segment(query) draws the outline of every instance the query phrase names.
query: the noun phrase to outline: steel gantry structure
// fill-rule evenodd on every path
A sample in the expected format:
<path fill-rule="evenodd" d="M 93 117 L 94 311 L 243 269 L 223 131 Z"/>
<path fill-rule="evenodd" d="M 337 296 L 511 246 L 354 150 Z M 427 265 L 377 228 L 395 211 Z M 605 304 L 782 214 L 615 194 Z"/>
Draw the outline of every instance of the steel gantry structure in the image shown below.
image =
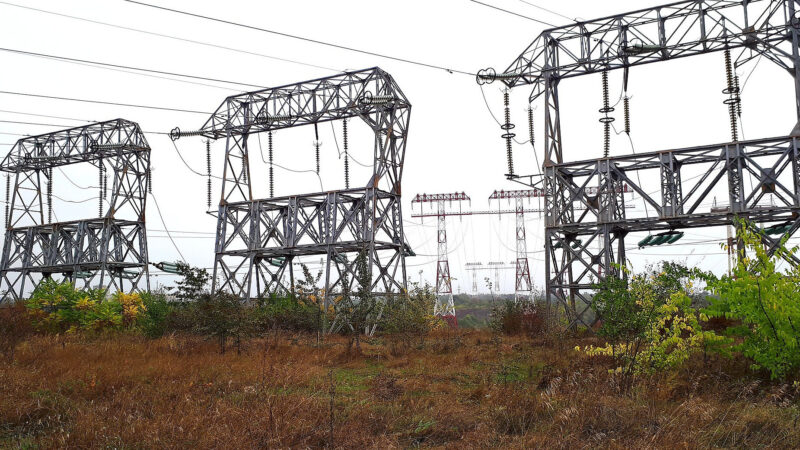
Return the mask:
<path fill-rule="evenodd" d="M 515 269 L 516 267 L 515 282 L 515 302 L 532 302 L 534 290 L 530 274 L 530 270 L 527 252 L 527 241 L 524 215 L 525 211 L 524 202 L 534 198 L 541 197 L 540 190 L 497 190 L 489 197 L 489 201 L 496 200 L 499 204 L 501 200 L 514 200 L 515 206 L 516 227 L 515 228 L 516 252 Z"/>
<path fill-rule="evenodd" d="M 202 135 L 209 139 L 226 139 L 221 199 L 219 203 L 212 290 L 228 291 L 244 299 L 265 298 L 272 293 L 292 291 L 294 286 L 293 259 L 301 256 L 320 255 L 325 257 L 325 308 L 330 304 L 332 293 L 352 286 L 356 279 L 357 255 L 363 252 L 367 256 L 373 293 L 382 298 L 406 290 L 405 254 L 411 250 L 405 243 L 401 212 L 401 184 L 411 105 L 391 75 L 379 68 L 376 67 L 227 97 L 199 131 L 183 132 L 174 129 L 173 138 Z M 251 184 L 248 138 L 254 134 L 333 121 L 342 121 L 351 118 L 361 118 L 374 133 L 374 161 L 372 174 L 362 187 L 324 192 L 259 199 L 254 193 Z"/>
<path fill-rule="evenodd" d="M 452 327 L 457 327 L 457 321 L 454 303 L 447 245 L 446 216 L 463 216 L 462 201 L 470 202 L 470 197 L 462 193 L 430 194 L 418 194 L 412 201 L 412 210 L 415 203 L 420 206 L 420 213 L 411 216 L 421 218 L 433 216 L 437 218 L 437 247 L 436 286 L 436 301 L 434 305 L 434 315 L 443 319 Z M 436 212 L 429 214 L 423 213 L 423 207 L 425 203 L 436 205 Z M 458 205 L 458 211 L 448 211 L 446 207 L 454 202 Z"/>
<path fill-rule="evenodd" d="M 23 298 L 42 278 L 58 276 L 86 287 L 129 291 L 149 289 L 148 255 L 145 220 L 145 209 L 150 177 L 150 148 L 138 124 L 124 119 L 117 119 L 40 135 L 21 138 L 0 164 L 0 171 L 8 173 L 6 192 L 6 230 L 0 272 L 4 300 Z M 99 213 L 97 217 L 64 222 L 53 221 L 53 202 L 54 168 L 85 162 L 99 168 Z M 112 183 L 109 189 L 106 172 L 111 169 Z"/>
<path fill-rule="evenodd" d="M 797 115 L 787 122 L 787 129 L 800 118 L 800 14 L 800 0 L 693 0 L 673 3 L 546 30 L 501 74 L 490 69 L 479 72 L 478 83 L 500 80 L 509 88 L 532 85 L 531 102 L 543 96 L 545 131 L 543 174 L 545 197 L 545 263 L 547 300 L 563 304 L 572 325 L 588 325 L 581 314 L 592 306 L 592 285 L 609 274 L 618 274 L 617 265 L 625 262 L 625 237 L 630 232 L 731 225 L 738 216 L 756 224 L 771 223 L 786 224 L 785 231 L 774 238 L 762 233 L 764 244 L 774 251 L 781 239 L 792 235 L 800 226 L 800 154 L 797 128 L 788 136 L 737 142 L 735 119 L 739 88 L 731 73 L 730 50 L 740 50 L 737 66 L 762 56 L 788 71 L 794 78 L 794 93 Z M 725 52 L 728 68 L 728 88 L 723 92 L 731 97 L 732 143 L 576 161 L 565 158 L 562 145 L 558 90 L 562 79 L 601 73 L 623 68 L 626 85 L 630 67 L 721 51 Z M 621 184 L 625 184 L 640 195 L 657 214 L 624 213 Z M 728 191 L 728 208 L 704 211 L 700 208 L 717 186 Z M 638 181 L 650 175 L 661 180 L 659 196 L 650 195 Z M 507 178 L 532 186 L 536 177 L 514 174 L 512 166 Z M 778 204 L 766 206 L 759 202 L 770 193 Z M 700 174 L 697 178 L 680 176 L 688 167 Z M 510 125 L 507 119 L 503 135 L 510 148 Z M 603 122 L 607 125 L 610 109 L 605 104 Z M 753 186 L 745 186 L 744 176 L 753 176 Z M 576 297 L 585 305 L 578 309 Z M 589 188 L 598 189 L 591 195 Z"/>

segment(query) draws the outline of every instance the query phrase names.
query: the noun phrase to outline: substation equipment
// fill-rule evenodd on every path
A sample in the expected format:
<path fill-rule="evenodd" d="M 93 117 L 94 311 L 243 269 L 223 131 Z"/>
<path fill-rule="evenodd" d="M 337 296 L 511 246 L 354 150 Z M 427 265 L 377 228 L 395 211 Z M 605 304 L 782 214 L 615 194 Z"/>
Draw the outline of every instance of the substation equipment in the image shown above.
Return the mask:
<path fill-rule="evenodd" d="M 679 229 L 737 225 L 737 217 L 776 233 L 758 232 L 771 254 L 777 250 L 782 239 L 792 236 L 800 226 L 800 126 L 786 136 L 738 141 L 737 124 L 741 110 L 739 81 L 733 69 L 763 57 L 787 71 L 794 79 L 797 116 L 788 121 L 787 128 L 800 119 L 800 0 L 696 0 L 678 2 L 545 30 L 502 74 L 486 68 L 478 73 L 477 82 L 482 85 L 499 79 L 505 86 L 506 121 L 502 126 L 508 160 L 507 178 L 531 187 L 539 185 L 537 175 L 527 176 L 514 173 L 512 149 L 513 128 L 508 111 L 508 89 L 531 86 L 530 103 L 542 97 L 544 108 L 544 133 L 543 188 L 545 192 L 545 263 L 547 300 L 564 306 L 571 326 L 589 325 L 582 314 L 592 307 L 592 285 L 610 275 L 621 276 L 617 265 L 625 263 L 625 237 L 632 232 L 662 232 L 657 242 L 676 239 Z M 630 98 L 627 93 L 628 72 L 631 67 L 710 53 L 724 51 L 727 83 L 723 92 L 731 121 L 731 143 L 609 157 L 609 132 L 614 108 L 608 101 L 608 71 L 624 70 L 625 132 L 630 132 Z M 566 157 L 562 145 L 559 87 L 563 79 L 601 73 L 604 88 L 600 122 L 604 124 L 604 157 L 577 161 Z M 622 184 L 627 184 L 656 213 L 625 212 Z M 701 211 L 700 205 L 709 202 L 712 189 L 727 186 L 728 207 Z M 650 195 L 638 180 L 660 179 L 660 195 Z M 769 194 L 777 200 L 774 205 L 764 205 L 759 202 Z M 700 176 L 687 178 L 681 175 L 688 167 Z M 730 57 L 733 50 L 741 52 L 733 64 Z M 795 256 L 788 256 L 793 264 L 800 262 Z M 745 182 L 745 177 L 752 177 L 752 186 Z"/>
<path fill-rule="evenodd" d="M 150 187 L 150 148 L 142 131 L 137 123 L 122 119 L 117 119 L 20 139 L 0 164 L 0 171 L 7 172 L 5 220 L 6 229 L 0 272 L 2 301 L 23 299 L 44 277 L 70 281 L 83 288 L 99 288 L 127 292 L 149 290 L 148 252 L 145 219 L 146 198 Z M 62 167 L 74 164 L 88 164 L 98 168 L 98 213 L 97 217 L 61 222 L 53 220 L 53 186 L 55 177 L 54 169 L 62 173 Z M 110 171 L 111 185 L 107 184 Z"/>
<path fill-rule="evenodd" d="M 417 194 L 411 202 L 413 218 L 436 217 L 437 227 L 436 300 L 434 307 L 434 315 L 442 318 L 452 326 L 457 326 L 453 296 L 447 245 L 447 237 L 446 216 L 463 217 L 470 216 L 516 214 L 516 252 L 515 301 L 531 301 L 533 292 L 528 261 L 524 216 L 526 212 L 541 212 L 541 209 L 525 208 L 524 202 L 543 195 L 537 190 L 515 190 L 509 191 L 497 190 L 489 197 L 490 207 L 492 201 L 497 201 L 497 209 L 479 211 L 470 209 L 464 210 L 462 202 L 472 202 L 466 193 Z M 473 271 L 473 293 L 477 293 L 476 271 L 481 270 L 480 263 L 468 263 L 467 270 Z M 516 202 L 513 210 L 501 208 L 501 200 L 512 201 Z M 423 204 L 435 205 L 435 211 L 425 213 Z M 495 289 L 499 289 L 499 272 L 495 269 Z M 413 212 L 414 203 L 420 206 L 418 214 Z M 447 209 L 455 202 L 457 209 Z"/>
<path fill-rule="evenodd" d="M 404 238 L 401 210 L 401 184 L 411 105 L 391 75 L 377 67 L 229 96 L 198 131 L 182 132 L 176 128 L 172 133 L 173 140 L 183 136 L 203 136 L 210 140 L 226 139 L 221 195 L 218 208 L 212 290 L 229 292 L 246 300 L 267 298 L 271 295 L 293 292 L 295 281 L 293 260 L 298 257 L 319 256 L 324 257 L 324 306 L 327 310 L 335 292 L 352 289 L 357 277 L 358 254 L 366 255 L 372 294 L 383 299 L 406 290 L 405 256 L 411 252 Z M 286 196 L 272 197 L 272 134 L 283 129 L 320 124 L 332 121 L 345 121 L 359 117 L 374 133 L 374 157 L 371 177 L 360 187 L 350 188 L 347 171 L 345 189 Z M 269 149 L 270 197 L 260 197 L 251 186 L 249 138 L 256 133 L 268 133 Z M 319 145 L 316 141 L 317 163 L 319 169 Z"/>

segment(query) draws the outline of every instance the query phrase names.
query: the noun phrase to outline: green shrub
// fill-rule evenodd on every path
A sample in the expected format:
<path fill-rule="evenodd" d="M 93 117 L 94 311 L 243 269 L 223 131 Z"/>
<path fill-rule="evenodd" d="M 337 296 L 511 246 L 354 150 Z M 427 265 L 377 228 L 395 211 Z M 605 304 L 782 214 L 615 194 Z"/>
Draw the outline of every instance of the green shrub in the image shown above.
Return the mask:
<path fill-rule="evenodd" d="M 168 318 L 172 310 L 171 305 L 167 302 L 165 294 L 149 292 L 141 295 L 145 309 L 145 312 L 139 322 L 140 329 L 145 336 L 149 338 L 157 338 L 162 336 L 166 333 L 168 325 Z"/>
<path fill-rule="evenodd" d="M 492 308 L 490 316 L 489 326 L 493 331 L 510 335 L 523 334 L 539 334 L 545 330 L 546 322 L 541 308 L 537 308 L 536 304 L 532 302 L 519 302 L 509 299 L 500 302 Z"/>
<path fill-rule="evenodd" d="M 701 276 L 714 296 L 711 300 L 711 305 L 706 311 L 711 317 L 721 317 L 738 322 L 726 330 L 731 335 L 737 337 L 739 342 L 734 348 L 753 361 L 753 368 L 767 370 L 773 379 L 800 376 L 800 268 L 794 267 L 781 274 L 775 265 L 783 257 L 795 252 L 796 248 L 789 252 L 782 244 L 772 258 L 766 252 L 753 226 L 740 221 L 738 235 L 744 242 L 752 258 L 740 258 L 731 276 L 717 277 L 707 272 Z"/>
<path fill-rule="evenodd" d="M 416 336 L 422 338 L 435 328 L 442 326 L 442 320 L 433 315 L 436 296 L 430 285 L 422 287 L 416 284 L 407 295 L 396 300 L 390 301 L 385 305 L 380 323 L 381 332 L 388 334 L 399 334 L 409 336 Z"/>
<path fill-rule="evenodd" d="M 649 267 L 644 273 L 631 275 L 627 281 L 614 277 L 609 277 L 598 285 L 593 307 L 602 321 L 598 334 L 607 340 L 606 344 L 598 347 L 590 346 L 582 350 L 590 356 L 609 356 L 615 358 L 619 364 L 615 371 L 622 375 L 628 386 L 634 373 L 647 373 L 679 367 L 687 361 L 692 354 L 722 346 L 724 340 L 712 332 L 703 330 L 702 323 L 708 318 L 692 307 L 692 286 L 689 269 L 682 265 L 666 261 L 657 268 Z"/>
<path fill-rule="evenodd" d="M 220 346 L 220 352 L 225 353 L 227 339 L 232 338 L 237 349 L 237 352 L 241 352 L 241 345 L 243 341 L 251 336 L 254 330 L 254 323 L 252 309 L 245 306 L 239 297 L 231 294 L 221 292 L 214 294 L 203 294 L 197 303 L 196 312 L 196 322 L 195 331 L 217 339 Z"/>
<path fill-rule="evenodd" d="M 78 289 L 70 282 L 59 282 L 47 277 L 36 287 L 29 300 L 25 303 L 35 326 L 39 330 L 58 333 L 72 333 L 79 330 L 96 332 L 111 330 L 135 329 L 146 314 L 146 307 L 139 293 L 116 293 L 110 299 L 106 299 L 106 291 L 102 289 Z"/>

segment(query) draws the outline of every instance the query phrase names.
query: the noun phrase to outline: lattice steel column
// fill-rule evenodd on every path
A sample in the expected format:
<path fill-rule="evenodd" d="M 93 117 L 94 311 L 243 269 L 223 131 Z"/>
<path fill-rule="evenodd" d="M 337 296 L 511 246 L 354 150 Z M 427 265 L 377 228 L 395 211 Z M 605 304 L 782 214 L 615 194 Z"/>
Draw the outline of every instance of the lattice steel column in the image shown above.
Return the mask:
<path fill-rule="evenodd" d="M 434 315 L 441 317 L 453 326 L 457 326 L 457 322 L 453 300 L 451 278 L 447 249 L 447 238 L 446 223 L 445 200 L 437 200 L 437 260 L 436 283 L 436 302 L 434 306 Z"/>
<path fill-rule="evenodd" d="M 533 288 L 530 275 L 529 261 L 527 255 L 526 232 L 524 217 L 524 207 L 522 198 L 518 197 L 515 201 L 516 207 L 516 264 L 515 287 L 515 302 L 532 302 Z"/>

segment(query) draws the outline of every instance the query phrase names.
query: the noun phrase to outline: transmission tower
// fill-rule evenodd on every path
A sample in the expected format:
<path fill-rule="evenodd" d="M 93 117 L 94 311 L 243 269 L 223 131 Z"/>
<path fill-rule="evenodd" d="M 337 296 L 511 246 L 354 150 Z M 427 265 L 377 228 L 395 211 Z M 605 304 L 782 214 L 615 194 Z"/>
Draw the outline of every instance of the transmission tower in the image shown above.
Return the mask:
<path fill-rule="evenodd" d="M 478 292 L 478 288 L 477 273 L 482 267 L 482 263 L 478 262 L 474 263 L 467 263 L 465 266 L 467 271 L 472 271 L 472 294 L 477 296 Z"/>
<path fill-rule="evenodd" d="M 411 105 L 391 75 L 376 67 L 228 97 L 199 131 L 183 132 L 173 129 L 172 137 L 200 135 L 210 139 L 226 139 L 226 146 L 221 201 L 219 205 L 213 284 L 212 289 L 228 291 L 244 299 L 265 298 L 271 294 L 292 292 L 294 285 L 293 260 L 300 256 L 320 255 L 325 258 L 324 277 L 324 308 L 331 307 L 335 292 L 351 292 L 358 275 L 357 270 L 358 254 L 366 255 L 372 294 L 382 300 L 406 291 L 405 256 L 411 252 L 404 238 L 401 210 L 401 182 Z M 374 133 L 374 163 L 371 177 L 360 187 L 316 193 L 258 199 L 251 186 L 248 139 L 252 134 L 360 117 Z"/>
<path fill-rule="evenodd" d="M 435 194 L 431 195 L 419 194 L 412 200 L 412 208 L 415 203 L 420 206 L 420 214 L 412 214 L 412 217 L 428 217 L 432 215 L 422 213 L 423 204 L 427 203 L 436 207 L 437 229 L 437 258 L 436 281 L 436 301 L 434 307 L 434 315 L 440 317 L 453 327 L 457 327 L 457 321 L 453 299 L 452 282 L 450 271 L 447 248 L 446 216 L 464 216 L 461 206 L 463 201 L 470 201 L 470 197 L 463 193 Z M 451 206 L 454 202 L 458 205 L 458 211 L 448 211 L 446 206 Z"/>
<path fill-rule="evenodd" d="M 145 220 L 145 208 L 149 182 L 150 148 L 138 124 L 122 119 L 117 119 L 20 139 L 0 164 L 0 170 L 9 174 L 6 190 L 6 230 L 0 272 L 3 293 L 0 302 L 24 298 L 42 279 L 56 277 L 86 287 L 128 292 L 149 289 L 148 253 Z M 89 164 L 98 168 L 98 216 L 66 222 L 53 221 L 53 189 L 55 175 L 53 169 L 78 163 Z M 112 181 L 109 189 L 107 172 L 110 168 Z M 13 176 L 13 189 L 10 181 Z"/>
<path fill-rule="evenodd" d="M 625 239 L 628 233 L 662 231 L 639 242 L 640 247 L 673 243 L 684 235 L 678 229 L 738 225 L 737 217 L 747 219 L 772 255 L 783 238 L 791 237 L 800 226 L 800 182 L 796 176 L 800 162 L 798 127 L 786 136 L 738 142 L 736 117 L 741 110 L 738 81 L 731 70 L 765 57 L 792 75 L 797 116 L 787 126 L 787 130 L 800 119 L 800 0 L 693 0 L 673 3 L 545 30 L 503 73 L 482 69 L 476 78 L 479 84 L 500 80 L 508 89 L 532 85 L 531 102 L 543 97 L 545 127 L 543 173 L 545 200 L 545 248 L 546 300 L 564 306 L 571 327 L 592 325 L 582 314 L 593 307 L 593 283 L 611 275 L 624 277 L 617 267 L 625 263 Z M 724 94 L 731 121 L 732 142 L 656 152 L 574 161 L 564 158 L 561 134 L 558 88 L 563 79 L 624 69 L 625 133 L 630 133 L 630 105 L 626 84 L 632 67 L 713 52 L 725 52 L 727 83 Z M 645 211 L 626 214 L 621 184 L 628 184 L 646 203 Z M 715 188 L 728 194 L 727 210 L 700 210 L 713 197 Z M 508 151 L 510 172 L 507 178 L 532 187 L 538 185 L 539 175 L 520 175 L 513 173 L 513 155 Z M 660 179 L 660 199 L 638 181 Z M 606 107 L 607 88 L 604 84 L 603 124 L 611 123 L 612 106 Z M 508 117 L 502 127 L 507 145 L 512 125 Z M 771 194 L 780 201 L 775 206 L 759 204 Z M 729 60 L 732 49 L 740 52 L 734 63 Z M 682 178 L 681 173 L 688 168 L 696 176 Z M 751 187 L 743 181 L 749 174 L 754 179 Z M 800 263 L 795 255 L 788 256 L 792 264 Z M 596 195 L 590 194 L 588 187 L 597 187 Z M 585 210 L 575 211 L 580 204 Z"/>
<path fill-rule="evenodd" d="M 504 199 L 509 201 L 514 200 L 515 205 L 516 227 L 516 258 L 515 265 L 516 269 L 515 282 L 515 302 L 532 302 L 533 298 L 533 287 L 530 274 L 530 270 L 527 252 L 526 231 L 524 217 L 525 210 L 524 203 L 526 199 L 529 203 L 532 198 L 542 197 L 542 191 L 533 189 L 535 190 L 527 190 L 495 191 L 489 198 L 490 204 L 492 200 L 499 202 Z"/>

